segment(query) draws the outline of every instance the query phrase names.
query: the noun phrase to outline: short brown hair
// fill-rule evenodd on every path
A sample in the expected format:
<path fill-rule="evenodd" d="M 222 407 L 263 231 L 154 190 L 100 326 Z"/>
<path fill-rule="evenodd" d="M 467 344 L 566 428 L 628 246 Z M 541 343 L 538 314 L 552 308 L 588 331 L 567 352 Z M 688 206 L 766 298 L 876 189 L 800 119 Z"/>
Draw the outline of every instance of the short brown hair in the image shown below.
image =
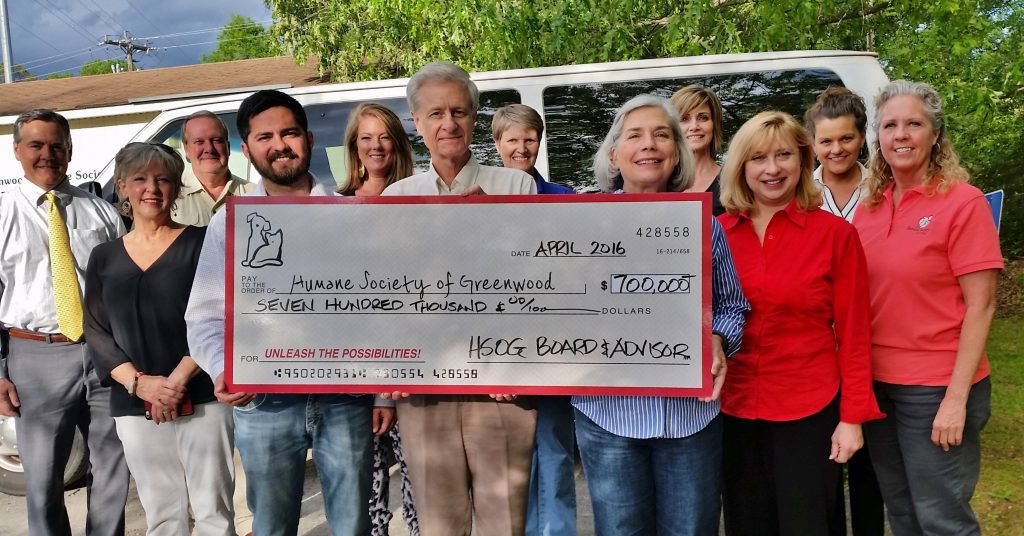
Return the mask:
<path fill-rule="evenodd" d="M 168 173 L 174 188 L 173 197 L 177 198 L 182 186 L 182 176 L 184 169 L 184 162 L 180 154 L 174 149 L 167 145 L 161 143 L 139 142 L 131 142 L 117 152 L 114 160 L 115 164 L 113 174 L 114 182 L 120 185 L 132 174 L 142 170 L 154 163 L 159 163 Z M 117 187 L 118 198 L 122 203 L 125 199 Z M 123 215 L 131 217 L 130 210 Z"/>
<path fill-rule="evenodd" d="M 539 141 L 543 134 L 544 128 L 544 123 L 539 113 L 532 108 L 526 105 L 516 103 L 504 106 L 496 110 L 491 122 L 492 136 L 494 143 L 500 142 L 500 138 L 504 131 L 514 126 L 521 126 L 525 128 L 535 130 Z"/>
<path fill-rule="evenodd" d="M 745 179 L 745 165 L 755 151 L 767 144 L 780 139 L 790 139 L 797 147 L 801 163 L 800 175 L 795 194 L 798 204 L 803 211 L 808 211 L 821 206 L 822 196 L 813 179 L 814 153 L 809 134 L 791 115 L 778 111 L 766 111 L 756 115 L 745 123 L 732 138 L 721 174 L 722 185 L 721 202 L 730 214 L 752 211 L 754 204 L 754 196 Z"/>
<path fill-rule="evenodd" d="M 714 91 L 703 86 L 697 85 L 688 85 L 675 92 L 669 100 L 678 112 L 677 120 L 698 107 L 706 104 L 710 108 L 713 124 L 713 133 L 712 142 L 709 146 L 709 152 L 712 159 L 716 158 L 722 147 L 722 127 L 723 113 L 720 100 Z"/>

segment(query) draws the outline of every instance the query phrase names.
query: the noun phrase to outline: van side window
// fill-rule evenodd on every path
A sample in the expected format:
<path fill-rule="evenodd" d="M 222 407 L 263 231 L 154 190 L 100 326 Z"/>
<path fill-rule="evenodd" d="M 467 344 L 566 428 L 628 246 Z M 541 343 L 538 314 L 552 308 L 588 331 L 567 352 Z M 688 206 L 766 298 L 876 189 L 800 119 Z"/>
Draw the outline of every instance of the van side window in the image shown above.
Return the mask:
<path fill-rule="evenodd" d="M 228 126 L 230 143 L 229 168 L 234 175 L 244 178 L 248 178 L 249 164 L 242 152 L 241 145 L 241 139 L 236 126 L 237 113 L 233 112 L 217 114 Z M 163 143 L 177 150 L 184 161 L 188 171 L 191 167 L 186 158 L 181 132 L 181 126 L 185 119 L 178 119 L 168 124 L 149 140 L 153 143 Z"/>
<path fill-rule="evenodd" d="M 314 147 L 310 170 L 322 180 L 332 176 L 340 187 L 344 185 L 347 156 L 344 146 L 344 133 L 350 114 L 360 102 L 354 101 L 305 106 L 310 128 L 314 135 Z M 482 164 L 500 166 L 501 162 L 493 146 L 490 131 L 490 119 L 497 108 L 507 104 L 520 102 L 519 92 L 515 90 L 482 91 L 480 98 L 481 107 L 470 147 Z M 399 117 L 413 147 L 414 171 L 418 173 L 427 169 L 429 162 L 429 153 L 416 130 L 406 98 L 391 98 L 372 101 L 389 108 Z"/>
<path fill-rule="evenodd" d="M 689 84 L 700 84 L 717 92 L 723 107 L 723 140 L 725 144 L 746 120 L 762 110 L 782 110 L 800 119 L 819 93 L 830 85 L 843 86 L 840 77 L 830 70 L 801 70 L 797 71 L 778 71 L 718 76 L 558 86 L 550 86 L 544 90 L 544 112 L 546 124 L 547 154 L 550 179 L 572 187 L 578 191 L 599 191 L 592 173 L 592 158 L 611 125 L 617 108 L 634 96 L 649 93 L 668 98 L 678 89 Z M 718 160 L 724 158 L 725 146 Z"/>

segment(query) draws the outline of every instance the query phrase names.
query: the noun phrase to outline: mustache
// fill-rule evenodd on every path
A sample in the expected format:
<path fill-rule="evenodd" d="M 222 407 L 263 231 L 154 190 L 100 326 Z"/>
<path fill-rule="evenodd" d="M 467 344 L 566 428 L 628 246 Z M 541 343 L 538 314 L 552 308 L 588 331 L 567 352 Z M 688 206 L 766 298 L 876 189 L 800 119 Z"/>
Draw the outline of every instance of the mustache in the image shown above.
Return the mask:
<path fill-rule="evenodd" d="M 268 160 L 272 161 L 278 158 L 284 157 L 291 158 L 295 158 L 298 156 L 291 149 L 287 149 L 283 151 L 273 151 L 268 154 Z"/>

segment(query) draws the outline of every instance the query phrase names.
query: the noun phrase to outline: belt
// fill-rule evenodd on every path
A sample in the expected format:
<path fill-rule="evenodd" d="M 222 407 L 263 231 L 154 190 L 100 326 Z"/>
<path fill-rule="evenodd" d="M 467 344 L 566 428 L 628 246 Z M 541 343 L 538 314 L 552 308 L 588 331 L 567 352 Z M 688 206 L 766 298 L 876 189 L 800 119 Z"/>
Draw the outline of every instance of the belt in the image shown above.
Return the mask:
<path fill-rule="evenodd" d="M 36 341 L 50 343 L 48 344 L 73 342 L 69 338 L 62 334 L 50 334 L 13 328 L 8 328 L 8 332 L 11 337 Z"/>

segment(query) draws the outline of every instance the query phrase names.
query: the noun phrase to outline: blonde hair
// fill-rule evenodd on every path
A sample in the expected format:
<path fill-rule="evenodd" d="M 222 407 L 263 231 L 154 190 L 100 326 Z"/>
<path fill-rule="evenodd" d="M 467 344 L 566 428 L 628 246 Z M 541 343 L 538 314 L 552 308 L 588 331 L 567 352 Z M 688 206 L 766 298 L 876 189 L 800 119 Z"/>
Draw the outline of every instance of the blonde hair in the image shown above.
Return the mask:
<path fill-rule="evenodd" d="M 756 151 L 772 143 L 782 140 L 790 141 L 796 145 L 800 159 L 800 175 L 796 188 L 795 197 L 801 210 L 809 211 L 821 206 L 822 198 L 820 191 L 813 181 L 814 154 L 810 137 L 806 130 L 789 114 L 778 111 L 766 111 L 756 115 L 741 126 L 730 142 L 721 174 L 721 202 L 730 214 L 751 211 L 755 205 L 754 195 L 746 181 L 745 172 L 745 165 Z"/>
<path fill-rule="evenodd" d="M 365 170 L 359 158 L 357 144 L 358 126 L 362 117 L 372 117 L 378 119 L 385 127 L 394 144 L 394 155 L 391 168 L 386 179 L 385 188 L 401 179 L 411 176 L 413 167 L 412 152 L 412 147 L 397 115 L 389 109 L 379 104 L 373 103 L 362 103 L 354 109 L 349 118 L 345 133 L 344 141 L 347 154 L 347 172 L 348 180 L 346 185 L 343 189 L 339 188 L 339 193 L 351 193 L 361 187 L 364 181 Z"/>
<path fill-rule="evenodd" d="M 593 169 L 598 186 L 604 191 L 609 192 L 623 188 L 624 182 L 620 170 L 611 163 L 611 149 L 617 148 L 622 134 L 626 117 L 635 110 L 643 108 L 655 108 L 663 112 L 672 132 L 679 160 L 666 185 L 666 190 L 670 192 L 683 192 L 692 185 L 694 178 L 694 164 L 693 157 L 683 135 L 673 107 L 667 99 L 647 94 L 642 94 L 629 100 L 617 111 L 611 127 L 604 140 L 593 157 Z"/>
<path fill-rule="evenodd" d="M 945 193 L 957 183 L 970 181 L 970 175 L 963 167 L 945 132 L 941 95 L 929 84 L 904 80 L 897 80 L 889 83 L 879 92 L 874 101 L 877 116 L 873 127 L 875 132 L 872 155 L 868 166 L 870 173 L 867 182 L 868 195 L 863 201 L 866 208 L 872 211 L 881 202 L 884 193 L 894 181 L 892 169 L 882 155 L 879 138 L 882 111 L 890 99 L 900 96 L 914 96 L 922 101 L 924 112 L 931 124 L 933 132 L 938 132 L 936 142 L 932 145 L 927 173 L 921 183 L 931 192 Z"/>
<path fill-rule="evenodd" d="M 677 121 L 683 115 L 691 112 L 698 107 L 705 104 L 709 107 L 713 124 L 713 135 L 712 142 L 708 147 L 711 159 L 716 158 L 722 149 L 722 126 L 723 114 L 720 100 L 714 91 L 699 85 L 688 85 L 675 92 L 669 100 L 678 112 Z"/>

